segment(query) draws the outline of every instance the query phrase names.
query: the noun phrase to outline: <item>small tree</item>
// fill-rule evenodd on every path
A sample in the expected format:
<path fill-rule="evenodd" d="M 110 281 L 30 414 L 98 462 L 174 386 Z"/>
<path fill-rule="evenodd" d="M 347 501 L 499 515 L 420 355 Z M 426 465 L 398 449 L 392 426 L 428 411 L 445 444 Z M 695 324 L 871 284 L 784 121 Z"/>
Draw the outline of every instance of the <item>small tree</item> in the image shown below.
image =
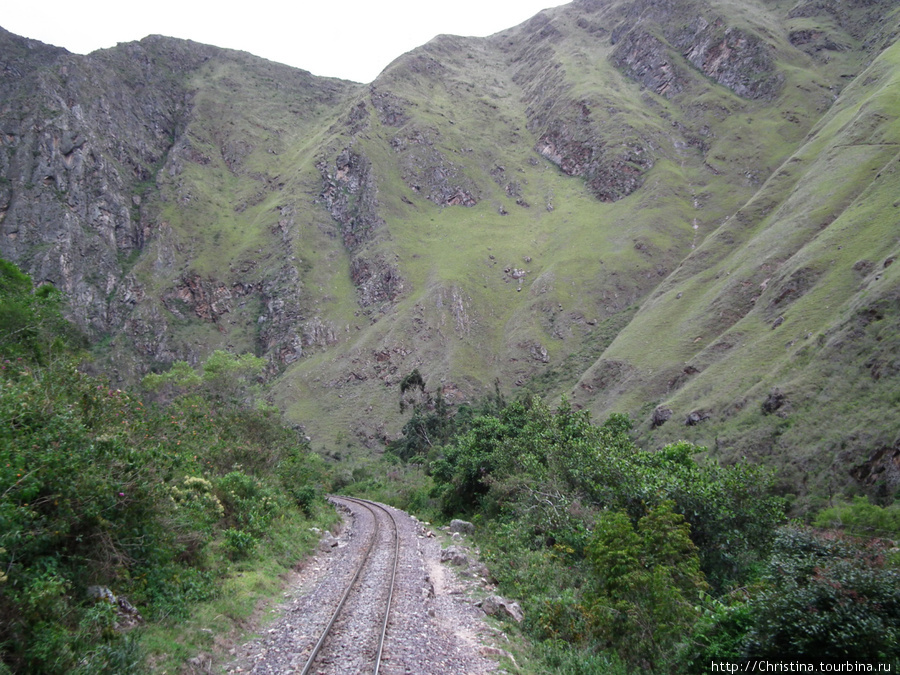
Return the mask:
<path fill-rule="evenodd" d="M 673 511 L 674 503 L 665 501 L 648 511 L 635 528 L 626 513 L 617 511 L 604 513 L 586 552 L 595 572 L 591 613 L 599 637 L 632 665 L 652 668 L 664 665 L 687 629 L 696 621 L 698 600 L 709 589 L 702 574 L 697 548 L 690 539 L 690 527 L 683 516 Z"/>
<path fill-rule="evenodd" d="M 75 327 L 63 318 L 61 311 L 63 295 L 50 284 L 45 284 L 34 290 L 31 277 L 23 273 L 11 262 L 0 259 L 0 355 L 6 358 L 20 358 L 38 365 L 45 365 L 54 350 L 63 351 L 67 348 L 83 346 L 83 338 Z"/>
<path fill-rule="evenodd" d="M 185 361 L 175 361 L 167 372 L 158 374 L 152 373 L 143 378 L 142 383 L 145 388 L 166 400 L 170 400 L 184 394 L 203 393 L 222 404 L 238 406 L 249 402 L 257 379 L 265 366 L 265 359 L 249 354 L 236 355 L 217 349 L 208 357 L 199 373 Z"/>

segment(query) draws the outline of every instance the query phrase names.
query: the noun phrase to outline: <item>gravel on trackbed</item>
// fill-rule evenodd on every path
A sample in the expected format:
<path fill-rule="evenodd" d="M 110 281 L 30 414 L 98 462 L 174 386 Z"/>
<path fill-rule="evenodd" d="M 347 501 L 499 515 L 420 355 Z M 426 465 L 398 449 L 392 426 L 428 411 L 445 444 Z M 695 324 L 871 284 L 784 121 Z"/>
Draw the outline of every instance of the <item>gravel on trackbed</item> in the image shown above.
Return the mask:
<path fill-rule="evenodd" d="M 434 536 L 433 529 L 404 512 L 385 506 L 394 514 L 400 538 L 400 555 L 390 620 L 384 645 L 380 673 L 388 675 L 479 675 L 498 670 L 498 662 L 490 656 L 503 655 L 504 634 L 484 621 L 485 615 L 474 603 L 473 594 L 483 593 L 486 583 L 483 577 L 440 563 L 441 536 Z M 372 519 L 348 503 L 340 508 L 345 520 L 333 546 L 325 545 L 301 566 L 285 596 L 285 601 L 276 611 L 277 618 L 262 631 L 262 636 L 231 650 L 233 660 L 224 667 L 226 673 L 288 674 L 301 672 L 314 645 L 353 573 L 362 548 L 368 540 Z M 344 628 L 345 635 L 337 639 L 350 644 L 370 640 L 358 631 L 374 633 L 380 626 L 373 625 L 360 629 L 358 621 L 355 628 Z M 331 674 L 334 668 L 326 663 L 312 669 L 313 673 Z M 359 666 L 343 666 L 343 670 L 367 672 L 361 662 Z"/>

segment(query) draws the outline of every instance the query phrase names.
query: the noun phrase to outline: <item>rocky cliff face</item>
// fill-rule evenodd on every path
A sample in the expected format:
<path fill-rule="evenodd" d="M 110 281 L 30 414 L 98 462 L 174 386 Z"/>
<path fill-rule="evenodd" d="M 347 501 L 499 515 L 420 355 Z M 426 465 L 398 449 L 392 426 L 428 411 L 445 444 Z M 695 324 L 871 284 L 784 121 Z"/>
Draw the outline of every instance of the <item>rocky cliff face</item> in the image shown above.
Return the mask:
<path fill-rule="evenodd" d="M 272 298 L 272 290 L 297 284 L 297 272 L 291 265 L 270 271 L 266 279 L 250 271 L 256 266 L 220 260 L 224 267 L 206 276 L 191 268 L 191 255 L 185 250 L 192 246 L 166 217 L 167 204 L 186 206 L 204 197 L 193 193 L 183 175 L 196 167 L 223 165 L 231 173 L 264 184 L 266 177 L 246 169 L 244 162 L 255 149 L 250 138 L 202 138 L 198 131 L 204 124 L 206 97 L 199 73 L 246 57 L 199 44 L 155 37 L 83 57 L 3 33 L 0 46 L 4 59 L 2 126 L 5 152 L 0 158 L 3 187 L 0 191 L 0 221 L 3 255 L 18 263 L 42 283 L 52 283 L 70 295 L 75 320 L 97 337 L 122 334 L 147 364 L 201 356 L 206 346 L 191 347 L 176 339 L 170 324 L 195 319 L 224 331 L 230 317 L 250 298 L 267 308 L 258 335 L 248 346 L 270 352 L 276 361 L 289 364 L 303 352 L 296 333 L 304 318 L 291 297 Z M 290 207 L 285 205 L 271 236 L 273 245 L 291 243 Z M 350 85 L 323 80 L 316 96 L 333 102 Z M 292 75 L 284 84 L 305 88 L 315 78 Z M 248 208 L 243 198 L 231 207 L 235 213 Z M 262 191 L 249 199 L 261 199 Z"/>
<path fill-rule="evenodd" d="M 0 254 L 70 294 L 75 321 L 103 340 L 105 357 L 123 379 L 219 348 L 260 353 L 269 359 L 275 400 L 326 448 L 339 436 L 370 447 L 398 432 L 397 383 L 415 367 L 453 400 L 465 400 L 499 379 L 503 388 L 569 398 L 601 415 L 615 409 L 635 414 L 647 445 L 674 433 L 676 422 L 727 460 L 738 453 L 799 456 L 795 485 L 854 466 L 869 490 L 894 443 L 887 432 L 843 440 L 835 466 L 816 459 L 813 443 L 786 430 L 811 403 L 821 363 L 859 363 L 879 391 L 896 380 L 886 331 L 897 312 L 874 302 L 893 297 L 894 254 L 879 233 L 835 242 L 832 258 L 819 251 L 839 223 L 863 230 L 864 208 L 879 206 L 865 222 L 888 222 L 895 114 L 882 96 L 898 86 L 890 74 L 898 31 L 897 8 L 887 1 L 781 3 L 753 0 L 741 11 L 720 0 L 579 0 L 485 39 L 442 36 L 396 60 L 369 86 L 331 80 L 227 50 L 157 36 L 83 57 L 0 31 Z M 792 375 L 773 350 L 747 350 L 781 337 L 803 365 Z M 841 306 L 840 317 L 806 307 L 822 288 L 837 289 L 822 306 Z M 788 403 L 766 413 L 765 397 L 777 390 Z M 842 420 L 840 403 L 826 403 L 824 416 Z M 833 262 L 853 252 L 846 269 Z"/>
<path fill-rule="evenodd" d="M 128 47 L 126 58 L 110 59 L 109 55 L 99 54 L 91 61 L 4 33 L 0 35 L 0 46 L 5 62 L 2 81 L 2 131 L 4 150 L 0 163 L 4 186 L 0 199 L 3 254 L 28 270 L 37 281 L 53 283 L 71 295 L 79 323 L 97 336 L 122 322 L 108 301 L 127 273 L 127 261 L 142 250 L 152 225 L 144 216 L 142 197 L 174 141 L 190 103 L 187 91 L 166 80 L 153 61 L 155 44 Z M 203 54 L 185 48 L 175 58 L 187 67 L 202 60 Z"/>

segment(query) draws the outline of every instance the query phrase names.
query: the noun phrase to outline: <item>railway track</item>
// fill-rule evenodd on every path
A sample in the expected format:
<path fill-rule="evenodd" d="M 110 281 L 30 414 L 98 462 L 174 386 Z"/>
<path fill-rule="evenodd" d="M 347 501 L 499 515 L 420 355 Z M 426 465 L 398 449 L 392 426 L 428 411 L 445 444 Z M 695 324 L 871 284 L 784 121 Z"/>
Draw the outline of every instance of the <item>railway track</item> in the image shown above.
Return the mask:
<path fill-rule="evenodd" d="M 444 675 L 459 673 L 485 675 L 497 665 L 484 653 L 479 653 L 478 636 L 493 640 L 496 632 L 482 624 L 480 611 L 462 598 L 462 585 L 452 569 L 441 564 L 441 541 L 428 534 L 428 528 L 407 514 L 363 500 L 335 496 L 331 499 L 344 512 L 346 525 L 336 538 L 322 537 L 318 553 L 299 565 L 293 591 L 285 594 L 286 602 L 277 610 L 280 615 L 261 635 L 230 651 L 235 658 L 225 668 L 232 675 L 373 675 Z"/>
<path fill-rule="evenodd" d="M 350 497 L 330 497 L 331 501 L 348 509 L 357 517 L 364 517 L 367 512 L 373 521 L 372 534 L 365 545 L 354 573 L 310 654 L 300 675 L 353 672 L 378 674 L 381 665 L 384 642 L 388 627 L 399 558 L 399 532 L 397 523 L 391 511 L 374 502 Z"/>

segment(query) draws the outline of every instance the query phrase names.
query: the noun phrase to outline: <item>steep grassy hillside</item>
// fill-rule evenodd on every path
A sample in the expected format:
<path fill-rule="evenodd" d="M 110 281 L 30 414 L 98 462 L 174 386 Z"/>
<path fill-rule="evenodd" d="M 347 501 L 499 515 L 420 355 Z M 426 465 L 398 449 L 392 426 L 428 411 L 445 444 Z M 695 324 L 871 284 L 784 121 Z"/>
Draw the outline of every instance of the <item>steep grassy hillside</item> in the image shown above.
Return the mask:
<path fill-rule="evenodd" d="M 400 432 L 399 382 L 415 368 L 453 404 L 499 386 L 509 394 L 563 395 L 599 415 L 616 410 L 632 413 L 647 448 L 683 436 L 707 445 L 715 458 L 766 457 L 783 467 L 781 489 L 799 494 L 860 484 L 889 495 L 896 490 L 896 303 L 895 179 L 898 11 L 890 1 L 577 0 L 486 39 L 441 36 L 392 62 L 369 86 L 320 78 L 241 53 L 158 37 L 81 57 L 5 34 L 0 178 L 0 249 L 37 279 L 61 286 L 74 297 L 78 322 L 93 333 L 122 380 L 221 348 L 267 356 L 274 401 L 306 429 L 320 452 L 377 449 Z"/>
<path fill-rule="evenodd" d="M 884 450 L 896 446 L 898 429 L 890 411 L 897 401 L 897 303 L 900 278 L 892 264 L 900 247 L 897 236 L 900 145 L 898 50 L 895 45 L 880 55 L 845 91 L 800 147 L 745 206 L 729 219 L 661 285 L 626 329 L 581 380 L 572 395 L 577 400 L 589 398 L 597 412 L 613 408 L 637 410 L 650 401 L 672 410 L 672 419 L 655 432 L 645 407 L 642 423 L 653 441 L 685 436 L 714 446 L 714 455 L 729 460 L 742 456 L 771 460 L 784 467 L 784 485 L 804 485 L 825 492 L 847 481 L 851 468 L 862 478 L 875 479 L 876 468 L 887 472 L 878 483 L 888 493 L 896 487 L 896 467 L 883 460 Z M 588 397 L 583 392 L 614 366 L 620 376 L 615 386 L 629 390 L 625 397 Z M 688 414 L 697 409 L 710 418 L 690 429 L 684 428 Z"/>
<path fill-rule="evenodd" d="M 720 457 L 771 453 L 770 433 L 783 434 L 788 421 L 761 413 L 760 404 L 780 381 L 776 373 L 790 339 L 771 326 L 802 285 L 804 292 L 819 276 L 784 264 L 868 187 L 871 166 L 886 164 L 891 145 L 876 148 L 865 161 L 846 150 L 851 130 L 840 141 L 828 121 L 863 101 L 858 74 L 890 39 L 890 19 L 865 6 L 815 8 L 811 5 L 594 2 L 561 7 L 485 41 L 443 36 L 392 64 L 372 86 L 371 123 L 345 131 L 346 144 L 370 159 L 379 198 L 378 248 L 404 282 L 400 296 L 369 315 L 374 320 L 347 349 L 300 363 L 287 373 L 278 399 L 295 417 L 327 431 L 322 444 L 352 445 L 392 434 L 397 382 L 415 367 L 452 399 L 499 378 L 502 384 L 550 396 L 564 394 L 601 415 L 611 410 L 627 410 L 640 421 L 643 441 L 652 445 L 683 435 L 716 446 L 714 411 L 744 407 L 748 432 L 718 439 Z M 798 429 L 781 450 L 820 479 L 846 483 L 848 475 L 799 457 L 819 454 L 819 439 Z M 769 344 L 751 356 L 731 347 L 750 337 L 739 322 L 771 276 L 757 311 L 766 315 Z M 579 377 L 641 303 L 644 307 L 597 363 Z M 658 404 L 674 410 L 669 425 L 651 429 L 651 413 Z M 803 490 L 804 472 L 785 474 L 785 489 Z M 733 378 L 710 369 L 708 380 L 695 375 L 719 360 Z M 697 409 L 705 424 L 686 428 L 684 419 Z M 821 364 L 808 361 L 807 378 L 820 378 Z M 868 88 L 891 90 L 891 81 L 869 82 Z M 757 232 L 774 250 L 753 245 Z M 889 252 L 868 253 L 882 265 Z M 819 317 L 836 317 L 822 304 Z M 391 99 L 392 116 L 379 111 Z M 464 194 L 468 208 L 453 201 Z"/>

